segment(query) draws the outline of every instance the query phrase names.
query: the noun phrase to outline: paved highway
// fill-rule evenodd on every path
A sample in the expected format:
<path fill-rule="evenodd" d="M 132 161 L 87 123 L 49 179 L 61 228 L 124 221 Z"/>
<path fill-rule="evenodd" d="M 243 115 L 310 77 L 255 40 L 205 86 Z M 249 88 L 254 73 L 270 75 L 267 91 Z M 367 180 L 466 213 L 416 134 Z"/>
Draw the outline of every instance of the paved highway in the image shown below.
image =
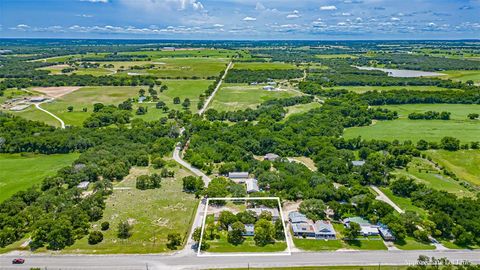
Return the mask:
<path fill-rule="evenodd" d="M 473 263 L 480 263 L 480 250 L 474 251 L 436 251 L 428 250 L 424 251 L 351 251 L 294 253 L 290 256 L 251 256 L 245 255 L 230 257 L 198 257 L 181 253 L 170 255 L 31 255 L 24 257 L 26 261 L 24 265 L 12 265 L 11 262 L 14 256 L 0 255 L 0 269 L 4 270 L 17 269 L 29 269 L 34 266 L 43 269 L 55 270 L 59 269 L 68 270 L 80 269 L 85 270 L 92 269 L 111 270 L 135 270 L 148 269 L 152 270 L 163 269 L 196 269 L 246 267 L 312 266 L 333 265 L 402 265 L 415 263 L 419 255 L 440 258 L 446 257 L 453 262 L 459 262 L 467 260 Z"/>

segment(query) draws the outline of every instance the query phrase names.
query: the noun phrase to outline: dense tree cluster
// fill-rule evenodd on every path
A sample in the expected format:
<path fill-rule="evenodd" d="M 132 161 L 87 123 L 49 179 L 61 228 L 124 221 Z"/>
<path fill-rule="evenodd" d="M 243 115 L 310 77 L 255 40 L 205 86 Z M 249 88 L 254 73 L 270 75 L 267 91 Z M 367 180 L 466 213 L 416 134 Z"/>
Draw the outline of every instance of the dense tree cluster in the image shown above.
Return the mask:
<path fill-rule="evenodd" d="M 150 175 L 142 175 L 137 177 L 136 180 L 136 188 L 141 190 L 152 189 L 156 189 L 161 187 L 161 183 L 162 179 L 160 175 L 156 173 L 154 173 Z"/>
<path fill-rule="evenodd" d="M 445 111 L 438 113 L 440 112 L 431 111 L 427 111 L 425 112 L 414 112 L 409 114 L 408 117 L 409 119 L 414 120 L 450 120 L 450 117 L 451 113 L 449 112 L 445 112 Z"/>

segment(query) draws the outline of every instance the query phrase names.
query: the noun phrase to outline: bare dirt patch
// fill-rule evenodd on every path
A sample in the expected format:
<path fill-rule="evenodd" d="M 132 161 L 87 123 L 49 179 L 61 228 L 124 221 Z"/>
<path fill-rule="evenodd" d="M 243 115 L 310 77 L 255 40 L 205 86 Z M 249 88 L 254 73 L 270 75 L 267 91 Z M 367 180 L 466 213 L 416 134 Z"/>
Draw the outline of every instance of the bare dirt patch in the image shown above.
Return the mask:
<path fill-rule="evenodd" d="M 56 98 L 61 97 L 72 92 L 77 90 L 81 88 L 82 87 L 37 87 L 32 89 L 33 90 L 42 93 L 50 97 Z"/>

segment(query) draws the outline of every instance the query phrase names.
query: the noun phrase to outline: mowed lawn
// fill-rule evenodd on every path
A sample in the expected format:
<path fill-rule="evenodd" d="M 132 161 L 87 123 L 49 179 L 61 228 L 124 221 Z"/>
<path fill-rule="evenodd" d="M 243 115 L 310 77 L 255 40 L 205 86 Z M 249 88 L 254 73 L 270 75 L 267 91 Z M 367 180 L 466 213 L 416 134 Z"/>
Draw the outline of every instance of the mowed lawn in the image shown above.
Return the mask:
<path fill-rule="evenodd" d="M 40 183 L 45 177 L 53 175 L 61 168 L 69 165 L 78 158 L 79 154 L 77 153 L 73 153 L 69 154 L 54 154 L 50 155 L 30 154 L 0 154 L 0 203 L 18 191 L 25 190 L 34 185 Z"/>
<path fill-rule="evenodd" d="M 388 121 L 378 121 L 374 124 L 369 126 L 348 128 L 344 133 L 344 138 L 354 138 L 360 136 L 364 139 L 402 140 L 411 140 L 415 142 L 421 139 L 439 142 L 443 137 L 448 136 L 456 137 L 463 142 L 479 141 L 480 135 L 480 121 L 476 120 L 471 120 L 466 117 L 470 113 L 480 113 L 480 105 L 452 104 L 410 104 L 408 105 L 398 105 L 382 106 L 382 108 L 386 108 L 397 111 L 400 117 L 399 119 Z M 427 111 L 444 111 L 451 112 L 451 120 L 409 120 L 407 115 L 413 112 L 425 112 Z"/>
<path fill-rule="evenodd" d="M 480 150 L 462 150 L 453 152 L 442 150 L 428 150 L 427 152 L 430 157 L 436 162 L 454 173 L 461 179 L 469 182 L 478 186 L 480 186 Z"/>
<path fill-rule="evenodd" d="M 289 63 L 279 62 L 235 62 L 233 66 L 233 69 L 244 69 L 257 70 L 278 69 L 294 69 L 298 68 L 294 65 Z"/>
<path fill-rule="evenodd" d="M 136 167 L 132 169 L 130 174 L 121 182 L 115 185 L 113 194 L 106 199 L 106 208 L 102 219 L 92 224 L 91 230 L 100 230 L 100 224 L 107 220 L 110 224 L 110 230 L 103 231 L 104 239 L 101 243 L 94 245 L 88 245 L 87 236 L 79 240 L 72 246 L 65 249 L 63 253 L 113 254 L 125 253 L 154 253 L 171 251 L 166 247 L 168 233 L 180 233 L 184 243 L 188 235 L 198 203 L 194 195 L 183 193 L 182 188 L 182 178 L 191 174 L 185 170 L 177 166 L 168 170 L 175 170 L 175 178 L 162 178 L 161 188 L 141 191 L 135 188 L 136 176 L 160 171 L 144 167 Z M 133 225 L 132 236 L 126 240 L 117 238 L 117 226 L 120 221 L 127 221 Z"/>
<path fill-rule="evenodd" d="M 8 113 L 25 118 L 26 119 L 34 121 L 39 121 L 55 127 L 60 127 L 61 125 L 59 121 L 50 115 L 42 111 L 38 110 L 35 106 L 32 105 L 30 106 L 24 110 L 16 112 L 10 111 L 8 111 Z M 45 105 L 41 105 L 42 107 Z"/>
<path fill-rule="evenodd" d="M 394 195 L 392 191 L 388 188 L 382 187 L 378 188 L 391 200 L 403 210 L 406 211 L 412 211 L 417 213 L 422 217 L 426 217 L 427 215 L 427 211 L 421 208 L 414 205 L 413 204 L 409 198 L 402 197 Z"/>
<path fill-rule="evenodd" d="M 228 111 L 243 110 L 247 108 L 255 109 L 257 105 L 265 101 L 278 98 L 284 98 L 301 95 L 297 92 L 288 90 L 272 91 L 263 90 L 261 85 L 254 85 L 225 83 L 219 90 L 212 101 L 210 108 L 220 111 Z"/>
<path fill-rule="evenodd" d="M 434 164 L 427 160 L 416 157 L 415 156 L 408 165 L 408 169 L 397 169 L 394 173 L 399 175 L 404 176 L 415 179 L 418 182 L 426 185 L 432 188 L 439 190 L 443 190 L 448 192 L 453 193 L 460 197 L 469 196 L 474 196 L 474 194 L 466 188 L 460 184 L 460 182 L 453 179 L 443 174 L 442 171 L 435 167 Z"/>
<path fill-rule="evenodd" d="M 328 87 L 325 89 L 334 89 L 336 90 L 343 89 L 354 92 L 359 93 L 364 93 L 370 91 L 387 91 L 400 90 L 404 89 L 412 91 L 434 91 L 453 90 L 457 90 L 459 89 L 454 89 L 444 88 L 436 86 L 337 86 L 335 87 Z"/>

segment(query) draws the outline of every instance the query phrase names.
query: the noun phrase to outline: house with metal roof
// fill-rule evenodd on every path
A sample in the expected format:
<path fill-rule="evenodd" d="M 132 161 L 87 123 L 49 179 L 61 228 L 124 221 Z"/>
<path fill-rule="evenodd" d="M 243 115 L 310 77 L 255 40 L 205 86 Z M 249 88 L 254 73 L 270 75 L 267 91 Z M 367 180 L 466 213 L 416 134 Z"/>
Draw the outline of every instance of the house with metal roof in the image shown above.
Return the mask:
<path fill-rule="evenodd" d="M 315 238 L 318 239 L 336 239 L 336 233 L 334 228 L 330 221 L 321 220 L 317 220 L 313 226 L 315 231 Z"/>
<path fill-rule="evenodd" d="M 246 189 L 247 193 L 259 192 L 260 191 L 258 186 L 258 182 L 257 179 L 250 179 L 252 178 L 245 180 L 246 185 Z"/>
<path fill-rule="evenodd" d="M 392 232 L 385 226 L 384 226 L 377 227 L 381 237 L 386 241 L 395 241 L 396 239 Z"/>
<path fill-rule="evenodd" d="M 264 156 L 264 160 L 273 161 L 277 160 L 279 157 L 279 155 L 273 153 L 269 153 Z"/>
<path fill-rule="evenodd" d="M 258 208 L 249 208 L 245 210 L 249 211 L 253 211 L 258 216 L 256 217 L 260 216 L 261 213 L 265 211 L 268 212 L 270 212 L 272 215 L 272 221 L 275 221 L 279 219 L 280 217 L 280 216 L 279 212 L 277 208 L 272 208 L 260 207 Z"/>
<path fill-rule="evenodd" d="M 353 166 L 362 166 L 366 163 L 365 162 L 364 160 L 356 160 L 351 162 Z"/>
<path fill-rule="evenodd" d="M 254 236 L 254 224 L 244 224 L 245 228 L 245 232 L 241 234 L 243 235 L 241 236 Z M 228 231 L 231 231 L 232 229 L 230 225 L 228 227 Z"/>
<path fill-rule="evenodd" d="M 228 178 L 233 179 L 231 180 L 242 179 L 244 180 L 249 178 L 249 173 L 247 172 L 229 172 L 228 174 Z"/>
<path fill-rule="evenodd" d="M 344 225 L 349 228 L 351 221 L 360 225 L 360 233 L 364 236 L 375 236 L 380 234 L 379 230 L 379 226 L 375 225 L 373 225 L 367 220 L 361 217 L 350 217 L 352 218 L 347 218 L 343 220 Z"/>
<path fill-rule="evenodd" d="M 315 230 L 313 225 L 306 223 L 295 223 L 291 225 L 293 233 L 294 236 L 305 237 L 315 237 Z"/>
<path fill-rule="evenodd" d="M 90 183 L 89 181 L 82 181 L 84 182 L 80 182 L 77 186 L 77 188 L 82 189 L 86 189 L 84 190 L 88 189 L 88 187 Z"/>
<path fill-rule="evenodd" d="M 288 213 L 288 216 L 289 220 L 292 224 L 295 223 L 308 223 L 310 220 L 303 214 L 299 212 L 295 211 Z"/>

